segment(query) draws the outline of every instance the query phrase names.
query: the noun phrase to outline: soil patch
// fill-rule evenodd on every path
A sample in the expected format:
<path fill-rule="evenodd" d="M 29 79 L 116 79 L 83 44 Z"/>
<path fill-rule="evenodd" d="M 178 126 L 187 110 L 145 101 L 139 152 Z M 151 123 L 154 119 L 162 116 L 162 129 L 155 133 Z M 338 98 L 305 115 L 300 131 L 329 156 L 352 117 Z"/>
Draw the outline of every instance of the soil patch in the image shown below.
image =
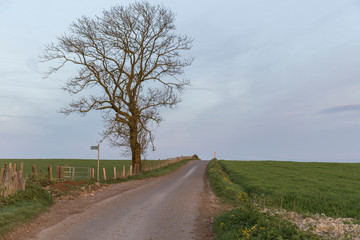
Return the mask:
<path fill-rule="evenodd" d="M 325 239 L 345 239 L 360 240 L 360 225 L 354 223 L 354 219 L 348 218 L 334 218 L 328 217 L 323 214 L 319 214 L 304 216 L 298 213 L 289 211 L 283 210 L 276 211 L 265 208 L 262 212 L 270 212 L 273 214 L 281 215 L 287 220 L 295 224 L 302 230 L 307 231 L 309 230 Z"/>
<path fill-rule="evenodd" d="M 75 199 L 77 198 L 94 194 L 94 190 L 95 191 L 99 189 L 105 188 L 109 185 L 105 184 L 99 184 L 97 185 L 93 184 L 89 184 L 89 182 L 85 181 L 80 181 L 68 180 L 61 182 L 57 182 L 53 184 L 46 187 L 44 188 L 47 190 L 51 193 L 55 200 L 55 201 Z"/>

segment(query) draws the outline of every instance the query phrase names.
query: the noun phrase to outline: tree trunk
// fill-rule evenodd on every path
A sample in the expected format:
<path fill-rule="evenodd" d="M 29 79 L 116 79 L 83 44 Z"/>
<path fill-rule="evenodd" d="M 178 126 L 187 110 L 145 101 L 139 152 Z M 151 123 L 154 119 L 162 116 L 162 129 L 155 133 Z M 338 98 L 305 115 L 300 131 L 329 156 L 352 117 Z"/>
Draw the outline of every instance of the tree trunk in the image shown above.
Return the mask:
<path fill-rule="evenodd" d="M 136 175 L 138 173 L 141 172 L 142 167 L 141 166 L 141 153 L 140 144 L 138 143 L 136 143 L 137 147 L 136 146 L 133 153 L 132 160 L 133 170 Z"/>
<path fill-rule="evenodd" d="M 130 144 L 132 156 L 132 173 L 137 173 L 136 171 L 142 172 L 141 171 L 141 146 L 139 142 L 138 141 L 138 134 L 137 127 L 132 127 L 134 128 L 130 128 Z"/>

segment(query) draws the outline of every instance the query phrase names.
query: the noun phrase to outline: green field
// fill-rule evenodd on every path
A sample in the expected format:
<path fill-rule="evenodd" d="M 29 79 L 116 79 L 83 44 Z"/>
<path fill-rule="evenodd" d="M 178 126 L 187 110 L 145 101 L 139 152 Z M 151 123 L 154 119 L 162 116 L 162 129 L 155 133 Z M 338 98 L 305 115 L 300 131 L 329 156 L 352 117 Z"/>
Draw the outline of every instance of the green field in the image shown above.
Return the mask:
<path fill-rule="evenodd" d="M 58 165 L 62 166 L 83 167 L 95 168 L 95 180 L 97 176 L 96 168 L 97 170 L 97 160 L 73 159 L 0 159 L 0 166 L 2 166 L 6 163 L 7 164 L 17 162 L 18 170 L 20 169 L 20 163 L 23 162 L 24 170 L 24 176 L 28 176 L 31 172 L 32 166 L 36 164 L 37 172 L 40 174 L 46 175 L 47 173 L 48 166 L 52 166 L 53 172 L 53 177 L 56 178 L 56 166 Z M 108 178 L 113 176 L 113 169 L 116 165 L 118 173 L 124 164 L 125 164 L 127 172 L 131 164 L 131 160 L 100 160 L 100 169 L 106 168 L 107 176 Z M 103 173 L 104 172 L 100 171 L 100 178 L 103 178 Z"/>
<path fill-rule="evenodd" d="M 268 206 L 275 206 L 305 214 L 312 213 L 326 214 L 327 216 L 338 217 L 350 217 L 360 219 L 360 164 L 354 163 L 315 163 L 293 162 L 265 161 L 219 161 L 224 170 L 229 176 L 232 181 L 237 184 L 254 200 L 260 204 L 264 204 Z"/>

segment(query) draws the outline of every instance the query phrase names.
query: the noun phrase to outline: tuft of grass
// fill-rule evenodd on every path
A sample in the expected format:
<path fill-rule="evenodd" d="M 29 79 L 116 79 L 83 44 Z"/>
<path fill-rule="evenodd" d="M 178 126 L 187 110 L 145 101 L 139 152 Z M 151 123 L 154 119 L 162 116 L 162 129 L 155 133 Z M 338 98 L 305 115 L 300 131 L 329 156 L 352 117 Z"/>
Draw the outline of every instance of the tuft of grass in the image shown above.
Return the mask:
<path fill-rule="evenodd" d="M 216 234 L 216 240 L 253 239 L 320 239 L 319 237 L 309 232 L 302 231 L 294 224 L 281 218 L 281 216 L 270 215 L 269 213 L 262 213 L 260 208 L 254 205 L 249 199 L 247 195 L 239 185 L 232 182 L 227 174 L 223 171 L 221 166 L 217 160 L 213 158 L 208 165 L 208 173 L 211 187 L 215 194 L 224 201 L 233 205 L 236 208 L 228 212 L 217 217 L 213 226 L 213 230 Z"/>

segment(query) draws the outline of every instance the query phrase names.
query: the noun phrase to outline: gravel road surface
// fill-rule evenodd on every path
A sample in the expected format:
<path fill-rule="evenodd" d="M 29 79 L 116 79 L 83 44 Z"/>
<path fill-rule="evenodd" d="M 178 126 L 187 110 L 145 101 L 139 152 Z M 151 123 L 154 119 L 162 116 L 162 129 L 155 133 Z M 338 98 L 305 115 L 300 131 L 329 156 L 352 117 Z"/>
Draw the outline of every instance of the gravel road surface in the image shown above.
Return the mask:
<path fill-rule="evenodd" d="M 132 181 L 114 185 L 95 195 L 73 200 L 68 203 L 60 204 L 44 215 L 33 226 L 29 225 L 27 231 L 29 236 L 23 239 L 51 240 L 87 240 L 94 239 L 109 240 L 113 239 L 132 240 L 156 240 L 175 239 L 179 240 L 202 239 L 211 239 L 212 234 L 210 229 L 211 223 L 211 216 L 216 208 L 212 194 L 207 183 L 206 172 L 207 161 L 192 161 L 171 174 L 161 177 L 151 179 Z M 57 214 L 60 220 L 55 223 L 49 219 Z M 53 223 L 46 223 L 46 219 Z"/>

